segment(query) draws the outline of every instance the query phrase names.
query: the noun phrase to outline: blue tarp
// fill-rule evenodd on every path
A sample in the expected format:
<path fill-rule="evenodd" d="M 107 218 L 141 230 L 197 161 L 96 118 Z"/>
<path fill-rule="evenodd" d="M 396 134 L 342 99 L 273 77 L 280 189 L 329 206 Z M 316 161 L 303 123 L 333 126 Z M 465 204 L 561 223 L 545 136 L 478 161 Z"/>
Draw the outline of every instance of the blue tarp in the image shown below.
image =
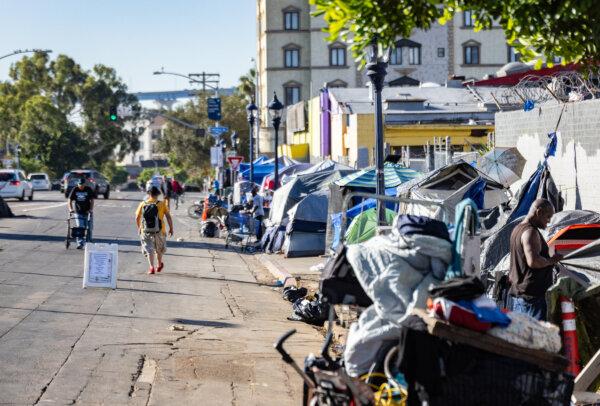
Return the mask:
<path fill-rule="evenodd" d="M 545 165 L 540 164 L 537 170 L 532 174 L 527 183 L 526 191 L 520 199 L 517 206 L 512 212 L 506 222 L 507 224 L 517 218 L 527 214 L 532 204 L 536 199 L 538 194 L 541 178 L 545 168 Z"/>
<path fill-rule="evenodd" d="M 473 185 L 468 190 L 463 197 L 463 199 L 470 199 L 474 202 L 477 207 L 477 209 L 481 210 L 485 208 L 484 206 L 486 182 L 482 177 L 479 177 Z"/>

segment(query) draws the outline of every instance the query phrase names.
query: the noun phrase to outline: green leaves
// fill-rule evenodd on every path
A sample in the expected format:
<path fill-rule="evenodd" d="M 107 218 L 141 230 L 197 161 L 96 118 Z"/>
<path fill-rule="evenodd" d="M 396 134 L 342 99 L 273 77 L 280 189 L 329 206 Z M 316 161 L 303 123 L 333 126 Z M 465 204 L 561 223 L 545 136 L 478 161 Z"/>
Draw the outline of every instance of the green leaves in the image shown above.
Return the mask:
<path fill-rule="evenodd" d="M 564 62 L 597 61 L 600 56 L 600 8 L 594 0 L 563 1 L 545 0 L 383 0 L 309 0 L 316 8 L 314 15 L 322 16 L 328 24 L 326 30 L 330 35 L 330 41 L 340 38 L 348 40 L 352 39 L 351 49 L 356 57 L 364 60 L 364 51 L 368 46 L 373 36 L 377 35 L 380 42 L 385 46 L 392 45 L 397 37 L 409 37 L 414 29 L 427 29 L 436 21 L 444 24 L 451 20 L 456 12 L 463 10 L 471 10 L 475 17 L 477 30 L 489 28 L 493 21 L 498 21 L 504 30 L 509 43 L 513 43 L 523 60 L 550 60 L 554 57 L 562 57 Z"/>
<path fill-rule="evenodd" d="M 0 140 L 3 146 L 7 137 L 22 144 L 24 157 L 33 160 L 39 160 L 40 165 L 56 176 L 73 167 L 85 164 L 98 167 L 112 157 L 117 146 L 121 154 L 135 149 L 138 143 L 137 136 L 125 128 L 122 122 L 109 122 L 106 113 L 111 105 L 131 108 L 134 113 L 131 119 L 135 120 L 139 113 L 139 106 L 135 97 L 127 93 L 127 88 L 112 68 L 102 65 L 95 65 L 91 71 L 86 71 L 71 58 L 65 55 L 58 55 L 55 60 L 50 60 L 48 54 L 35 54 L 30 57 L 24 57 L 11 66 L 9 73 L 10 82 L 0 83 Z"/>

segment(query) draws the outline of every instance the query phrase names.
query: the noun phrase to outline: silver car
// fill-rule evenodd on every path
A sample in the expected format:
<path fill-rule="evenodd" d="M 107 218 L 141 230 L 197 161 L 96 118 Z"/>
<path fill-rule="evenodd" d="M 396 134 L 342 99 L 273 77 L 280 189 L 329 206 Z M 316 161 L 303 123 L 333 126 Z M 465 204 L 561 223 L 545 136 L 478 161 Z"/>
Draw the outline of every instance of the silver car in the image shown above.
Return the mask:
<path fill-rule="evenodd" d="M 16 198 L 22 201 L 27 197 L 29 200 L 33 200 L 33 188 L 31 184 L 27 179 L 23 171 L 15 169 L 2 169 L 0 172 L 0 196 L 3 198 Z"/>
<path fill-rule="evenodd" d="M 30 173 L 28 178 L 32 185 L 34 190 L 51 190 L 51 183 L 49 177 L 46 173 Z"/>

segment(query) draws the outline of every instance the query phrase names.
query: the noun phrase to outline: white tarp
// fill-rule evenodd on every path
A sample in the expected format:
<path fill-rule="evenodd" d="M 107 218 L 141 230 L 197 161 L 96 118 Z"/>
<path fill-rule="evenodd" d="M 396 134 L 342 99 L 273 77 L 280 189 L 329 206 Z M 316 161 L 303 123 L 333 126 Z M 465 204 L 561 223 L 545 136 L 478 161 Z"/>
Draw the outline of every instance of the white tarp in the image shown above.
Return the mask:
<path fill-rule="evenodd" d="M 351 327 L 346 344 L 346 349 L 344 355 L 346 368 L 350 375 L 357 376 L 368 370 L 384 340 L 398 337 L 402 320 L 414 308 L 425 308 L 429 286 L 441 282 L 452 257 L 450 242 L 439 238 L 425 235 L 400 236 L 394 230 L 390 236 L 377 236 L 363 243 L 347 246 L 347 258 L 364 290 L 374 302 Z"/>

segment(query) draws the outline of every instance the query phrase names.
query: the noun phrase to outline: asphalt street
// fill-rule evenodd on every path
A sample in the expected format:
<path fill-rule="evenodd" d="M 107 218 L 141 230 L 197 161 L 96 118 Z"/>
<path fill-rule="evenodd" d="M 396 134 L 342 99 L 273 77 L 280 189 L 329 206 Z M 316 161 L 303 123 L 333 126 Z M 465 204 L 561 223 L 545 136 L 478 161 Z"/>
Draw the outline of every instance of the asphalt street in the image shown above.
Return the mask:
<path fill-rule="evenodd" d="M 164 272 L 157 275 L 146 275 L 147 265 L 140 251 L 133 215 L 143 193 L 113 193 L 110 200 L 98 199 L 95 211 L 94 239 L 99 242 L 119 243 L 118 289 L 82 289 L 83 251 L 65 248 L 66 220 L 66 200 L 57 192 L 37 192 L 33 202 L 7 201 L 17 217 L 0 220 L 0 404 L 17 405 L 55 404 L 212 405 L 296 405 L 301 399 L 301 381 L 273 350 L 272 344 L 279 335 L 291 328 L 299 329 L 288 345 L 299 362 L 310 352 L 317 352 L 323 339 L 319 332 L 307 325 L 286 321 L 291 308 L 270 285 L 271 280 L 253 256 L 225 249 L 220 239 L 199 239 L 198 223 L 185 215 L 190 198 L 174 213 L 175 237 L 169 240 Z"/>

